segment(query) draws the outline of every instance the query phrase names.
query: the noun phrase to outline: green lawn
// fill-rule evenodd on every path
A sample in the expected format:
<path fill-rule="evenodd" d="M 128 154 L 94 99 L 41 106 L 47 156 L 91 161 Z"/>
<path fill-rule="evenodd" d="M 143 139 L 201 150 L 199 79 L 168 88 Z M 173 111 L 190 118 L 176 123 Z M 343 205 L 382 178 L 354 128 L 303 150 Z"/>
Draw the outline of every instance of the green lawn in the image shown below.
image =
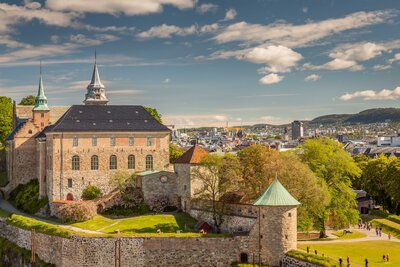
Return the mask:
<path fill-rule="evenodd" d="M 174 233 L 178 230 L 186 232 L 192 232 L 195 224 L 196 224 L 196 220 L 184 213 L 178 213 L 176 214 L 163 214 L 147 215 L 121 219 L 112 219 L 99 215 L 90 220 L 83 222 L 71 224 L 73 226 L 85 229 L 103 232 L 104 233 L 113 233 L 118 229 L 121 233 L 128 234 L 157 233 L 158 228 L 164 233 Z"/>
<path fill-rule="evenodd" d="M 310 251 L 317 250 L 319 255 L 325 254 L 325 255 L 337 260 L 341 257 L 345 260 L 348 255 L 350 258 L 352 267 L 357 266 L 365 266 L 365 258 L 368 258 L 369 266 L 400 266 L 400 242 L 380 241 L 366 241 L 364 242 L 337 243 L 324 242 L 320 244 L 304 244 L 297 246 L 301 249 L 306 250 L 306 246 L 310 246 Z M 389 254 L 390 262 L 383 262 L 382 257 L 383 254 Z"/>
<path fill-rule="evenodd" d="M 338 239 L 343 240 L 353 239 L 362 238 L 367 236 L 366 234 L 355 231 L 351 232 L 352 233 L 347 233 L 345 234 L 344 230 L 342 230 L 332 233 L 332 234 L 338 237 Z M 336 240 L 338 240 L 337 239 L 333 239 Z"/>

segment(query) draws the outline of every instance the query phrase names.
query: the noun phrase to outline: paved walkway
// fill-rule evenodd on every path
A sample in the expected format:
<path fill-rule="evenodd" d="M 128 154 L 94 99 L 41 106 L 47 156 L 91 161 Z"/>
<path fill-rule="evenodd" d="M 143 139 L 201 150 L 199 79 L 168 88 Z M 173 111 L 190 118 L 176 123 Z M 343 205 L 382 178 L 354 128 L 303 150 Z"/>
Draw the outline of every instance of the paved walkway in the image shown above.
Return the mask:
<path fill-rule="evenodd" d="M 376 235 L 375 228 L 374 228 L 369 231 L 365 229 L 358 229 L 357 227 L 353 227 L 348 229 L 348 230 L 363 233 L 367 235 L 368 236 L 360 238 L 352 239 L 337 239 L 338 237 L 331 234 L 336 231 L 330 230 L 327 231 L 328 238 L 332 238 L 335 240 L 325 241 L 299 241 L 298 244 L 302 244 L 321 243 L 319 242 L 328 243 L 348 243 L 354 242 L 375 241 L 379 241 L 377 240 L 383 241 L 400 242 L 400 239 L 398 239 L 392 236 L 390 240 L 388 239 L 388 235 L 384 233 L 383 232 L 381 237 L 377 236 Z"/>
<path fill-rule="evenodd" d="M 29 214 L 23 212 L 18 210 L 14 207 L 7 201 L 3 199 L 2 198 L 0 194 L 0 208 L 8 212 L 19 215 L 31 218 L 40 221 L 51 224 L 61 226 L 59 227 L 77 232 L 78 232 L 90 234 L 104 234 L 104 233 L 96 231 L 87 230 L 72 226 L 59 223 L 52 221 L 39 217 Z"/>

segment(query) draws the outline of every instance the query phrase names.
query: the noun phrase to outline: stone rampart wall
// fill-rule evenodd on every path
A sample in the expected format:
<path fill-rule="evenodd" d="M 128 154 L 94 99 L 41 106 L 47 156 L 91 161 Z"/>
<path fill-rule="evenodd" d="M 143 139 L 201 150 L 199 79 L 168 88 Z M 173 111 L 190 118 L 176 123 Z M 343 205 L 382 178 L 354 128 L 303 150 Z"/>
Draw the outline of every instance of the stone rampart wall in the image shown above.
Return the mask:
<path fill-rule="evenodd" d="M 306 262 L 293 258 L 290 257 L 286 255 L 283 258 L 282 263 L 282 267 L 320 267 L 322 266 L 312 263 Z"/>
<path fill-rule="evenodd" d="M 62 267 L 66 266 L 87 267 L 93 266 L 100 267 L 116 266 L 115 262 L 120 260 L 121 266 L 139 267 L 150 266 L 181 266 L 224 267 L 240 260 L 240 253 L 254 253 L 255 248 L 249 236 L 200 238 L 190 237 L 127 237 L 119 238 L 97 237 L 86 237 L 74 236 L 70 238 L 65 238 L 36 233 L 35 236 L 36 254 L 44 261 Z M 23 229 L 8 225 L 4 221 L 4 219 L 0 219 L 0 236 L 5 238 L 23 248 L 31 250 L 31 232 Z"/>

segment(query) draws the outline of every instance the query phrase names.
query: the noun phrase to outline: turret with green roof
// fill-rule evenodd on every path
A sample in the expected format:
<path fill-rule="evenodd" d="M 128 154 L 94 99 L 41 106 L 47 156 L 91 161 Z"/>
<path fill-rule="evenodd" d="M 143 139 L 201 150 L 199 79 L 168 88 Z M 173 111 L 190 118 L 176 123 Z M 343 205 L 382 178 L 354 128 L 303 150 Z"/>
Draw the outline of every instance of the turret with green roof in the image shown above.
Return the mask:
<path fill-rule="evenodd" d="M 279 181 L 278 179 L 275 179 L 263 194 L 253 202 L 253 205 L 258 206 L 295 206 L 300 205 L 300 201 L 299 203 L 284 187 Z"/>
<path fill-rule="evenodd" d="M 49 111 L 49 108 L 47 104 L 47 98 L 44 93 L 44 89 L 43 84 L 42 75 L 40 75 L 39 86 L 37 95 L 35 99 L 35 105 L 33 109 L 35 111 Z"/>

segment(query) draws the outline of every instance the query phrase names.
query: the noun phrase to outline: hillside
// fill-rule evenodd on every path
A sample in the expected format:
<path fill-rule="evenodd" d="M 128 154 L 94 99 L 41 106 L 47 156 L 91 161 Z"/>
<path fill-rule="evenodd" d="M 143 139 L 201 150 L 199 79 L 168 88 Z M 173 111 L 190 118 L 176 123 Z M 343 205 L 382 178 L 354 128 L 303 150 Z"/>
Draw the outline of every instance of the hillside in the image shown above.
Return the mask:
<path fill-rule="evenodd" d="M 336 114 L 321 116 L 314 119 L 309 123 L 312 124 L 355 124 L 359 123 L 363 124 L 372 123 L 377 123 L 384 122 L 388 120 L 395 122 L 400 122 L 400 108 L 376 108 L 374 109 L 370 109 L 362 111 L 356 114 Z"/>

